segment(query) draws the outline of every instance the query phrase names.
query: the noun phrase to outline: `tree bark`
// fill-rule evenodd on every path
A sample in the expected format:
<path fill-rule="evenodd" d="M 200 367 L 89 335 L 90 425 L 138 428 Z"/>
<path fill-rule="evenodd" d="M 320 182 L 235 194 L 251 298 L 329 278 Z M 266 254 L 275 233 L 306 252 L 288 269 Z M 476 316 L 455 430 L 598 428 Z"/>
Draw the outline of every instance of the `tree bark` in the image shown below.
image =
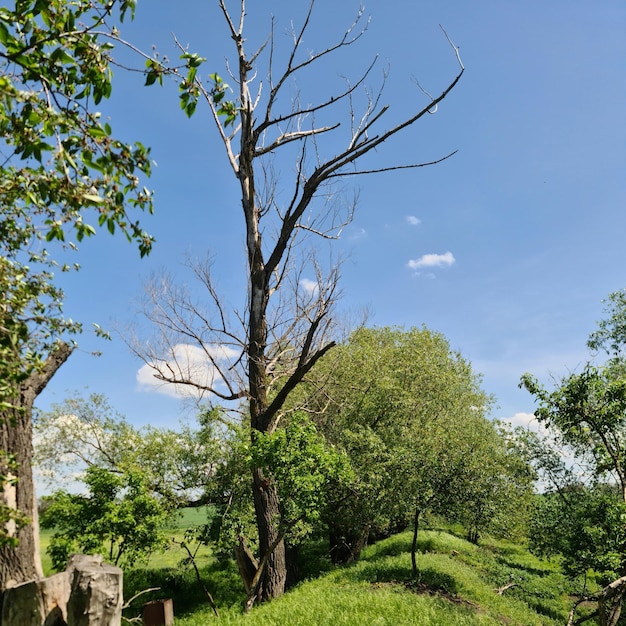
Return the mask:
<path fill-rule="evenodd" d="M 0 450 L 5 456 L 0 460 L 2 473 L 7 473 L 6 459 L 13 457 L 17 463 L 16 483 L 3 485 L 2 495 L 3 503 L 28 519 L 30 522 L 19 528 L 11 520 L 6 526 L 5 531 L 9 536 L 18 540 L 17 546 L 7 545 L 0 547 L 0 593 L 8 587 L 43 577 L 39 547 L 39 529 L 32 470 L 32 413 L 35 400 L 71 353 L 73 349 L 68 344 L 60 343 L 49 355 L 42 367 L 34 371 L 17 389 L 12 408 L 0 411 Z"/>
<path fill-rule="evenodd" d="M 416 560 L 417 544 L 419 529 L 419 525 L 421 510 L 416 508 L 414 513 L 413 528 L 413 534 L 411 552 L 412 572 L 413 578 L 417 578 L 417 564 Z"/>
<path fill-rule="evenodd" d="M 261 601 L 274 598 L 283 594 L 285 590 L 287 575 L 286 555 L 284 539 L 279 539 L 279 524 L 280 516 L 279 499 L 275 485 L 266 481 L 260 469 L 254 469 L 253 476 L 254 501 L 259 540 L 259 552 L 262 557 L 271 550 L 263 571 L 258 595 Z"/>

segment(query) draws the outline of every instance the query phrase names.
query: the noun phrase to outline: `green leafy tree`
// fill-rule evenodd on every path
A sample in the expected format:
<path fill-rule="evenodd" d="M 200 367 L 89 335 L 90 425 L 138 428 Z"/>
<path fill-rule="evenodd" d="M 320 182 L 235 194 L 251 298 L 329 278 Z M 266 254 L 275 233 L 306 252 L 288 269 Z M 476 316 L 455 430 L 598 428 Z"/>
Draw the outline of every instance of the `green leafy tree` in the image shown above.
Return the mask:
<path fill-rule="evenodd" d="M 234 548 L 242 577 L 248 593 L 248 607 L 258 595 L 263 565 L 257 562 L 251 550 L 257 546 L 249 543 L 250 530 L 254 523 L 254 509 L 249 486 L 249 474 L 252 467 L 263 466 L 268 481 L 267 488 L 275 484 L 281 499 L 280 524 L 278 541 L 286 540 L 291 548 L 296 547 L 322 525 L 322 521 L 335 506 L 333 485 L 352 482 L 352 474 L 347 456 L 329 445 L 311 420 L 303 412 L 290 416 L 285 426 L 270 434 L 257 435 L 252 441 L 248 426 L 233 427 L 227 442 L 227 461 L 216 471 L 211 500 L 218 508 L 219 513 L 201 535 L 205 542 L 215 542 L 219 554 L 231 555 Z"/>
<path fill-rule="evenodd" d="M 593 485 L 575 484 L 559 492 L 550 491 L 537 495 L 529 529 L 530 547 L 535 554 L 548 557 L 557 555 L 561 556 L 565 572 L 573 578 L 584 579 L 591 569 L 595 572 L 601 584 L 606 585 L 619 578 L 623 560 L 623 550 L 626 540 L 626 528 L 623 523 L 626 518 L 626 507 L 610 485 L 602 484 Z"/>
<path fill-rule="evenodd" d="M 587 566 L 615 579 L 598 598 L 598 614 L 602 624 L 617 624 L 626 587 L 626 365 L 624 358 L 626 317 L 626 297 L 622 290 L 610 295 L 607 304 L 607 318 L 599 323 L 598 328 L 589 338 L 588 346 L 595 351 L 604 351 L 608 359 L 601 365 L 587 363 L 581 372 L 571 374 L 561 379 L 552 391 L 547 390 L 529 373 L 522 377 L 521 383 L 537 400 L 536 418 L 548 429 L 548 435 L 531 449 L 537 465 L 552 482 L 554 491 L 560 495 L 562 511 L 573 519 L 554 530 L 555 544 L 561 553 L 567 555 L 568 570 L 581 573 Z M 571 472 L 555 459 L 559 449 L 566 452 L 582 470 L 587 485 L 578 489 Z"/>
<path fill-rule="evenodd" d="M 128 466 L 116 472 L 96 466 L 90 466 L 82 479 L 87 489 L 87 495 L 77 494 L 60 491 L 46 498 L 46 508 L 41 521 L 43 527 L 55 530 L 48 549 L 55 569 L 59 570 L 64 568 L 70 555 L 76 552 L 98 554 L 115 564 L 133 565 L 136 560 L 168 546 L 168 539 L 163 529 L 164 525 L 172 511 L 171 504 L 155 495 L 142 467 Z"/>
<path fill-rule="evenodd" d="M 356 559 L 370 532 L 387 533 L 404 528 L 413 522 L 416 540 L 420 517 L 429 510 L 450 512 L 462 502 L 467 503 L 469 487 L 485 468 L 470 460 L 494 454 L 489 445 L 497 439 L 494 427 L 483 416 L 491 400 L 480 388 L 480 380 L 466 360 L 452 350 L 443 335 L 426 329 L 364 328 L 352 334 L 349 341 L 335 348 L 308 376 L 310 396 L 297 399 L 314 414 L 316 423 L 329 442 L 345 452 L 350 460 L 354 474 L 353 483 L 337 487 L 343 492 L 334 497 L 338 503 L 327 520 L 331 542 L 331 554 L 336 562 Z"/>
<path fill-rule="evenodd" d="M 62 313 L 63 294 L 54 282 L 54 272 L 75 269 L 77 265 L 64 262 L 68 251 L 96 232 L 98 226 L 106 227 L 109 232 L 119 231 L 138 244 L 141 256 L 149 252 L 152 241 L 131 215 L 130 209 L 152 210 L 150 193 L 141 185 L 141 178 L 150 173 L 149 151 L 140 144 L 127 144 L 114 138 L 110 125 L 102 121 L 97 106 L 111 94 L 110 52 L 115 28 L 108 21 L 134 11 L 134 0 L 80 0 L 70 3 L 59 0 L 25 0 L 0 8 L 0 133 L 2 137 L 2 165 L 0 169 L 0 434 L 0 449 L 3 453 L 0 473 L 8 477 L 3 488 L 3 510 L 13 509 L 14 516 L 32 523 L 5 528 L 0 551 L 0 590 L 11 580 L 20 582 L 40 575 L 31 467 L 31 413 L 34 400 L 73 350 L 67 339 L 81 327 Z"/>
<path fill-rule="evenodd" d="M 466 528 L 468 539 L 476 544 L 481 535 L 485 533 L 514 540 L 526 539 L 533 501 L 535 473 L 531 466 L 511 440 L 511 433 L 505 430 L 501 431 L 488 422 L 474 423 L 474 428 L 464 436 L 469 444 L 469 452 L 460 474 L 464 481 L 458 488 L 459 497 L 457 502 L 452 502 L 452 511 L 448 511 L 447 516 L 458 521 Z"/>
<path fill-rule="evenodd" d="M 178 430 L 150 427 L 136 428 L 112 408 L 104 395 L 92 394 L 86 398 L 77 395 L 51 407 L 49 411 L 36 411 L 34 421 L 35 463 L 42 478 L 52 487 L 62 482 L 71 482 L 73 477 L 92 466 L 121 474 L 126 466 L 142 468 L 144 480 L 152 492 L 175 506 L 196 506 L 206 503 L 208 490 L 214 480 L 215 471 L 224 458 L 222 435 L 217 432 L 216 419 L 219 409 L 200 412 L 197 425 L 183 424 Z"/>
<path fill-rule="evenodd" d="M 276 541 L 286 540 L 291 547 L 296 546 L 309 536 L 319 524 L 323 516 L 328 516 L 334 507 L 332 485 L 349 483 L 351 474 L 347 456 L 328 445 L 315 426 L 305 415 L 297 414 L 290 417 L 287 425 L 270 434 L 266 433 L 256 435 L 251 446 L 250 467 L 262 467 L 269 486 L 275 483 L 281 504 L 279 532 Z M 252 604 L 253 598 L 257 595 L 264 564 L 259 562 L 248 596 L 248 607 Z"/>

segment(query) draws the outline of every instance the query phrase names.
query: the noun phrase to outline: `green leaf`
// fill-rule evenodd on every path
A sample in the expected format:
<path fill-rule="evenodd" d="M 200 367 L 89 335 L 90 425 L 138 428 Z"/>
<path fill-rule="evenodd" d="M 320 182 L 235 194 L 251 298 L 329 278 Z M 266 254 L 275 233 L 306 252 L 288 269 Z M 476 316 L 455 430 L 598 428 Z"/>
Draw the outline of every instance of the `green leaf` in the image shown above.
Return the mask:
<path fill-rule="evenodd" d="M 0 21 L 0 43 L 4 44 L 6 46 L 8 43 L 12 38 L 6 25 L 3 21 Z"/>
<path fill-rule="evenodd" d="M 146 74 L 146 80 L 144 84 L 144 86 L 149 86 L 154 84 L 157 80 L 159 76 L 157 72 L 153 71 L 151 71 Z"/>
<path fill-rule="evenodd" d="M 89 135 L 95 138 L 101 138 L 107 136 L 107 134 L 103 128 L 97 127 L 92 127 L 88 129 L 88 131 Z"/>

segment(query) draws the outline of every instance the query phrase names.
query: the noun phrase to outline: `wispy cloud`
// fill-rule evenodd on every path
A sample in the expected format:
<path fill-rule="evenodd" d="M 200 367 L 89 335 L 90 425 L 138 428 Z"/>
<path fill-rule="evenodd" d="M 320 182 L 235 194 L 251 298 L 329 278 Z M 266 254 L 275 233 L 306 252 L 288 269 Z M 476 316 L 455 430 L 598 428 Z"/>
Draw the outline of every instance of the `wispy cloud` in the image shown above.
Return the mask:
<path fill-rule="evenodd" d="M 367 232 L 364 228 L 352 226 L 347 230 L 347 235 L 348 239 L 352 241 L 359 240 L 363 239 L 367 237 Z"/>
<path fill-rule="evenodd" d="M 409 215 L 405 217 L 407 224 L 411 225 L 412 226 L 418 226 L 421 222 L 421 220 L 415 216 L 411 215 Z"/>
<path fill-rule="evenodd" d="M 316 295 L 319 290 L 319 286 L 318 282 L 307 278 L 304 278 L 299 281 L 299 284 L 307 294 L 312 295 Z"/>
<path fill-rule="evenodd" d="M 451 252 L 447 252 L 443 254 L 426 254 L 417 259 L 408 260 L 407 266 L 413 270 L 418 270 L 428 268 L 448 267 L 455 263 L 455 258 Z"/>

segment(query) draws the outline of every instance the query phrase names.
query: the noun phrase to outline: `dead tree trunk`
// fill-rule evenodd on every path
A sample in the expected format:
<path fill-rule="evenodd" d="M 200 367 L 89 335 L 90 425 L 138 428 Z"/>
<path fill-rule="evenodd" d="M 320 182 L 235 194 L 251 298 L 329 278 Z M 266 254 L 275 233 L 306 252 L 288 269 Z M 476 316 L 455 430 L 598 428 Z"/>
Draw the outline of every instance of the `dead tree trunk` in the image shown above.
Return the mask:
<path fill-rule="evenodd" d="M 0 548 L 0 593 L 9 586 L 43 577 L 39 548 L 39 531 L 32 472 L 32 413 L 34 401 L 71 353 L 72 349 L 68 344 L 60 343 L 48 357 L 42 367 L 34 371 L 20 385 L 13 400 L 13 406 L 0 412 L 0 450 L 2 454 L 0 461 L 0 474 L 7 476 L 11 479 L 2 486 L 2 503 L 20 516 L 27 518 L 28 522 L 21 526 L 10 519 L 3 529 L 7 540 L 16 539 L 18 543 L 6 542 Z M 7 460 L 13 458 L 16 463 L 16 469 L 9 468 Z"/>
<path fill-rule="evenodd" d="M 279 538 L 278 520 L 280 513 L 278 496 L 275 485 L 267 483 L 264 479 L 261 471 L 257 469 L 254 473 L 254 498 L 259 540 L 260 555 L 264 555 L 271 550 L 263 571 L 261 583 L 259 590 L 259 595 L 262 600 L 273 598 L 283 594 L 285 589 L 287 574 L 286 555 L 284 539 Z"/>
<path fill-rule="evenodd" d="M 316 0 L 310 0 L 300 29 L 292 31 L 293 40 L 279 64 L 272 21 L 268 40 L 251 55 L 245 49 L 244 25 L 248 12 L 245 0 L 239 0 L 239 14 L 229 12 L 226 0 L 218 1 L 237 51 L 227 70 L 236 84 L 234 100 L 230 101 L 230 90 L 215 73 L 211 89 L 198 76 L 190 54 L 181 46 L 183 57 L 189 60 L 189 98 L 195 93 L 207 102 L 241 192 L 241 205 L 245 224 L 247 307 L 245 314 L 235 310 L 236 325 L 231 322 L 208 271 L 197 271 L 215 309 L 208 316 L 183 294 L 159 290 L 149 297 L 156 307 L 146 315 L 159 327 L 164 350 L 138 347 L 135 352 L 152 368 L 160 381 L 189 386 L 226 401 L 247 398 L 252 439 L 278 429 L 288 397 L 319 359 L 334 345 L 332 312 L 337 297 L 338 267 L 332 262 L 328 270 L 318 265 L 314 256 L 300 247 L 307 235 L 328 240 L 336 239 L 352 218 L 355 203 L 335 201 L 335 184 L 346 177 L 417 167 L 445 161 L 454 151 L 433 161 L 373 168 L 361 161 L 388 140 L 432 113 L 459 81 L 464 70 L 456 47 L 450 42 L 461 68 L 455 78 L 435 99 L 427 95 L 425 105 L 384 129 L 381 120 L 390 107 L 381 105 L 384 77 L 379 92 L 364 88 L 374 61 L 357 78 L 314 104 L 305 104 L 298 93 L 296 76 L 305 75 L 318 61 L 322 62 L 358 41 L 367 28 L 362 9 L 335 44 L 311 54 L 307 36 Z M 255 467 L 252 471 L 253 494 L 259 542 L 259 566 L 254 587 L 263 601 L 283 594 L 287 572 L 283 534 L 285 520 L 281 520 L 280 486 L 271 477 L 272 468 Z M 177 353 L 177 345 L 193 340 L 201 348 L 215 374 L 208 382 L 198 379 Z M 292 182 L 287 182 L 272 168 L 276 152 L 284 152 L 284 156 L 296 166 Z M 311 293 L 299 285 L 309 270 L 317 278 Z M 337 120 L 332 112 L 346 119 L 347 124 L 317 122 L 317 118 Z M 234 347 L 241 354 L 236 358 L 227 357 L 223 347 Z M 355 98 L 364 89 L 361 111 L 355 105 Z M 263 54 L 267 71 L 258 68 Z M 339 131 L 339 139 L 330 140 L 332 132 Z"/>

